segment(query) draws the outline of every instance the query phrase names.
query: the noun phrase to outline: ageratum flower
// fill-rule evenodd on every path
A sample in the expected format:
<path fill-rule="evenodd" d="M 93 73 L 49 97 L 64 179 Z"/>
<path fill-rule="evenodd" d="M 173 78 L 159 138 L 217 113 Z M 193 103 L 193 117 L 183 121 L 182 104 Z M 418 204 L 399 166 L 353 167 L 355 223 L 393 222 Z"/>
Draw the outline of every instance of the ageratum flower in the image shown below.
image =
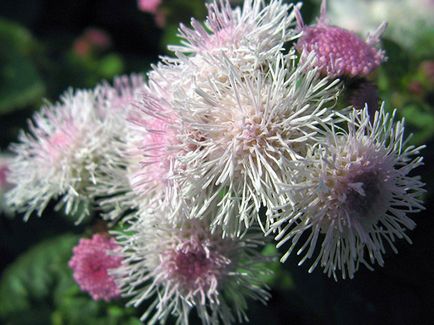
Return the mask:
<path fill-rule="evenodd" d="M 110 274 L 110 270 L 120 267 L 121 263 L 121 257 L 115 254 L 119 247 L 114 239 L 101 234 L 94 234 L 91 239 L 81 239 L 78 245 L 73 248 L 73 255 L 69 262 L 69 266 L 73 269 L 73 277 L 82 290 L 89 293 L 94 300 L 103 300 L 108 301 L 120 296 L 120 291 L 113 278 Z"/>
<path fill-rule="evenodd" d="M 297 65 L 293 56 L 279 55 L 273 62 L 248 77 L 228 60 L 222 60 L 218 69 L 225 71 L 229 77 L 228 82 L 210 78 L 208 91 L 197 87 L 195 96 L 190 97 L 186 94 L 180 92 L 177 104 L 184 125 L 189 125 L 190 133 L 179 136 L 183 143 L 195 145 L 197 149 L 178 159 L 185 164 L 184 171 L 178 178 L 185 197 L 196 197 L 203 196 L 203 209 L 214 200 L 219 200 L 219 208 L 212 223 L 222 225 L 224 232 L 239 234 L 257 220 L 261 207 L 266 207 L 270 210 L 289 199 L 281 194 L 277 184 L 289 182 L 286 168 L 294 161 L 304 158 L 309 143 L 315 143 L 324 125 L 331 122 L 334 114 L 332 107 L 338 94 L 337 81 L 330 82 L 326 79 L 319 78 L 317 69 L 307 69 L 311 61 Z M 269 218 L 260 221 L 265 231 L 268 227 Z M 194 139 L 189 138 L 191 134 L 196 135 Z"/>
<path fill-rule="evenodd" d="M 375 46 L 378 42 L 386 27 L 385 23 L 379 26 L 377 30 L 369 36 L 366 42 L 354 33 L 348 30 L 327 24 L 326 16 L 326 0 L 322 1 L 321 13 L 317 25 L 305 26 L 298 10 L 296 8 L 298 28 L 303 32 L 296 45 L 297 50 L 301 53 L 315 53 L 317 58 L 315 65 L 319 67 L 324 74 L 334 77 L 344 76 L 355 77 L 359 77 L 366 76 L 378 67 L 385 59 L 384 51 L 377 49 Z"/>
<path fill-rule="evenodd" d="M 178 136 L 180 129 L 185 129 L 180 123 L 178 115 L 171 100 L 172 93 L 167 91 L 167 88 L 155 82 L 151 79 L 141 94 L 139 99 L 135 102 L 129 117 L 129 130 L 128 151 L 137 163 L 130 168 L 128 175 L 131 185 L 135 193 L 143 200 L 149 201 L 155 198 L 163 199 L 171 197 L 176 188 L 171 179 L 178 172 L 179 168 L 176 158 L 181 156 L 190 149 L 179 145 Z"/>
<path fill-rule="evenodd" d="M 174 69 L 178 71 L 176 78 L 171 78 L 170 89 L 175 83 L 187 93 L 193 94 L 195 85 L 205 88 L 210 77 L 218 78 L 222 82 L 229 79 L 225 72 L 218 69 L 216 62 L 225 56 L 246 75 L 254 72 L 267 62 L 275 60 L 276 55 L 285 51 L 284 44 L 298 36 L 294 28 L 295 24 L 293 5 L 284 4 L 280 1 L 273 0 L 267 6 L 263 0 L 252 0 L 244 1 L 243 7 L 232 9 L 228 0 L 214 1 L 207 5 L 208 9 L 207 19 L 203 24 L 193 19 L 191 29 L 181 24 L 179 31 L 182 40 L 182 45 L 168 47 L 175 52 L 177 57 L 172 59 L 165 59 L 165 64 L 171 67 L 164 69 L 164 74 L 170 73 Z"/>
<path fill-rule="evenodd" d="M 133 108 L 133 104 L 137 99 L 145 88 L 145 84 L 143 75 L 134 75 L 129 76 L 123 76 L 115 78 L 112 86 L 108 83 L 103 83 L 97 86 L 95 91 L 97 95 L 96 99 L 98 112 L 105 130 L 110 130 L 109 134 L 110 138 L 106 142 L 110 150 L 106 150 L 104 160 L 100 162 L 96 174 L 97 182 L 90 186 L 92 192 L 97 198 L 97 202 L 102 211 L 102 217 L 113 220 L 121 217 L 130 211 L 137 207 L 137 199 L 135 194 L 132 190 L 128 175 L 131 165 L 137 162 L 129 152 L 128 145 L 131 135 L 128 131 L 128 118 Z"/>
<path fill-rule="evenodd" d="M 7 195 L 8 202 L 13 209 L 24 212 L 26 220 L 34 210 L 40 216 L 50 200 L 60 198 L 59 207 L 64 207 L 66 213 L 75 213 L 83 206 L 82 216 L 87 215 L 89 203 L 92 199 L 88 189 L 88 185 L 96 182 L 95 171 L 98 166 L 98 162 L 105 153 L 107 146 L 105 142 L 105 134 L 110 131 L 103 128 L 96 111 L 95 96 L 94 91 L 79 90 L 75 92 L 71 90 L 61 97 L 61 101 L 53 105 L 47 105 L 39 112 L 35 114 L 33 120 L 29 124 L 29 132 L 22 132 L 19 136 L 19 143 L 12 145 L 11 149 L 15 156 L 10 165 L 9 180 L 14 187 Z"/>
<path fill-rule="evenodd" d="M 166 211 L 160 210 L 150 211 L 136 220 L 126 232 L 118 234 L 118 240 L 123 250 L 123 264 L 115 273 L 117 281 L 121 287 L 123 296 L 132 297 L 129 304 L 136 307 L 145 303 L 151 303 L 140 319 L 147 324 L 166 323 L 170 316 L 176 317 L 177 323 L 188 324 L 191 310 L 195 310 L 203 324 L 226 324 L 246 320 L 247 298 L 251 298 L 265 302 L 269 296 L 263 281 L 267 269 L 264 264 L 267 260 L 259 254 L 257 246 L 264 241 L 262 234 L 247 233 L 241 238 L 222 237 L 222 232 L 218 229 L 212 234 L 207 221 L 183 217 L 184 223 L 176 225 L 168 224 L 165 220 Z M 195 213 L 188 209 L 179 213 Z"/>
<path fill-rule="evenodd" d="M 283 189 L 294 193 L 295 208 L 291 205 L 287 212 L 284 208 L 278 211 L 280 220 L 273 226 L 281 232 L 276 237 L 281 247 L 285 242 L 290 242 L 290 248 L 281 260 L 285 261 L 293 250 L 298 247 L 297 255 L 303 255 L 300 264 L 313 257 L 314 261 L 309 271 L 320 265 L 329 276 L 341 272 L 343 278 L 352 278 L 361 264 L 371 269 L 373 264 L 384 265 L 383 255 L 389 246 L 396 253 L 395 240 L 403 238 L 411 242 L 406 231 L 415 228 L 415 223 L 408 215 L 418 212 L 423 209 L 421 198 L 424 185 L 418 176 L 413 176 L 412 171 L 423 163 L 418 151 L 423 147 L 406 146 L 403 121 L 394 122 L 395 114 L 390 115 L 382 108 L 376 113 L 372 124 L 366 107 L 362 112 L 354 111 L 348 120 L 348 130 L 332 129 L 325 142 L 315 147 L 306 163 L 300 163 L 298 171 L 293 173 L 295 179 L 294 184 L 284 185 Z"/>
<path fill-rule="evenodd" d="M 267 6 L 263 0 L 245 0 L 242 7 L 232 9 L 229 0 L 216 0 L 207 5 L 208 15 L 204 25 L 194 19 L 191 22 L 191 29 L 181 24 L 179 31 L 182 39 L 182 45 L 168 47 L 176 53 L 202 54 L 214 52 L 218 54 L 224 53 L 229 56 L 232 51 L 239 51 L 265 57 L 269 57 L 271 53 L 275 54 L 283 50 L 283 44 L 296 37 L 294 27 L 294 13 L 292 4 L 285 4 L 278 0 L 272 0 Z"/>

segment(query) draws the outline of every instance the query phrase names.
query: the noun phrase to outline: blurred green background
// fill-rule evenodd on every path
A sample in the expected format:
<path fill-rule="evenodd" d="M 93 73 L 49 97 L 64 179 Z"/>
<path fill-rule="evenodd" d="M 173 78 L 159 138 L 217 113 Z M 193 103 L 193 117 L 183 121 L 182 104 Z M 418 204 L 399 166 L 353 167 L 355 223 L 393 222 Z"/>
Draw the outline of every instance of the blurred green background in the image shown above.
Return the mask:
<path fill-rule="evenodd" d="M 89 88 L 104 79 L 111 80 L 115 75 L 148 71 L 152 63 L 156 63 L 160 54 L 167 54 L 166 45 L 178 42 L 176 29 L 179 22 L 188 23 L 190 17 L 205 18 L 205 8 L 202 0 L 164 0 L 160 8 L 161 18 L 139 11 L 136 0 L 78 0 L 67 2 L 48 0 L 1 0 L 0 5 L 0 144 L 3 153 L 16 138 L 19 130 L 26 127 L 27 120 L 45 99 L 55 101 L 66 88 Z M 398 241 L 399 256 L 389 252 L 385 258 L 385 267 L 379 267 L 373 272 L 362 268 L 356 275 L 355 279 L 336 282 L 328 278 L 318 269 L 312 274 L 307 274 L 307 267 L 297 267 L 295 258 L 290 259 L 285 265 L 273 264 L 276 275 L 268 280 L 273 291 L 268 307 L 252 302 L 249 311 L 250 324 L 434 324 L 434 286 L 434 224 L 433 220 L 434 164 L 434 31 L 424 31 L 424 37 L 410 49 L 388 39 L 384 40 L 383 45 L 389 58 L 372 79 L 378 84 L 380 97 L 385 100 L 389 108 L 397 107 L 399 115 L 406 118 L 408 131 L 414 133 L 412 143 L 428 145 L 423 151 L 426 165 L 418 170 L 427 184 L 426 211 L 413 216 L 418 226 L 410 235 L 414 243 L 410 245 L 402 241 Z M 5 214 L 0 216 L 0 324 L 140 324 L 137 317 L 142 310 L 123 308 L 124 300 L 111 303 L 94 302 L 74 284 L 67 262 L 79 237 L 104 227 L 101 221 L 89 221 L 74 227 L 72 219 L 55 212 L 51 207 L 42 218 L 33 217 L 25 224 L 20 216 L 12 217 Z M 305 1 L 303 15 L 306 22 L 312 21 L 320 9 L 316 1 Z M 273 253 L 271 245 L 265 253 Z"/>

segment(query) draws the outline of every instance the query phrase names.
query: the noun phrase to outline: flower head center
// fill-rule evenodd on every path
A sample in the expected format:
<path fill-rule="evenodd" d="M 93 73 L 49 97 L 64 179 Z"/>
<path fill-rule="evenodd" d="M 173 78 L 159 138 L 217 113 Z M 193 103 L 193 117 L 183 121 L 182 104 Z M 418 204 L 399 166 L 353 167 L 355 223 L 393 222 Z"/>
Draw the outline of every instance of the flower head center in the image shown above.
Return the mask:
<path fill-rule="evenodd" d="M 346 194 L 346 206 L 347 210 L 352 212 L 353 216 L 361 220 L 366 219 L 365 221 L 373 221 L 384 212 L 387 206 L 387 195 L 384 181 L 381 176 L 381 173 L 374 171 L 371 171 L 358 175 L 352 179 L 351 183 L 348 184 L 348 190 Z"/>
<path fill-rule="evenodd" d="M 187 281 L 190 279 L 195 279 L 200 278 L 205 275 L 208 271 L 211 265 L 204 250 L 190 251 L 181 251 L 176 254 L 175 259 L 176 270 L 177 270 L 179 275 Z"/>

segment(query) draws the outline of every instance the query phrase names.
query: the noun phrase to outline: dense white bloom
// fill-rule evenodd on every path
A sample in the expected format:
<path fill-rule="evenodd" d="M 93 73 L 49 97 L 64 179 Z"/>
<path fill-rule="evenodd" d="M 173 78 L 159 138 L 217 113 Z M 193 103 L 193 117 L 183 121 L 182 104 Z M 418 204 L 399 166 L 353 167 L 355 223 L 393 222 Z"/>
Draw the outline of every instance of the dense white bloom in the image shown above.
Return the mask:
<path fill-rule="evenodd" d="M 282 209 L 278 212 L 280 220 L 274 225 L 280 232 L 276 238 L 279 242 L 278 247 L 290 240 L 290 248 L 282 259 L 284 262 L 295 246 L 300 245 L 297 255 L 303 254 L 300 265 L 307 259 L 314 258 L 310 272 L 319 264 L 329 276 L 341 272 L 343 278 L 348 277 L 352 278 L 361 263 L 368 267 L 376 263 L 383 265 L 383 255 L 388 244 L 396 253 L 394 242 L 399 237 L 411 242 L 405 231 L 414 229 L 415 223 L 406 215 L 423 209 L 421 199 L 424 185 L 417 176 L 409 175 L 414 169 L 422 164 L 422 157 L 417 156 L 421 147 L 407 146 L 404 140 L 404 125 L 402 121 L 394 122 L 394 116 L 386 113 L 383 107 L 376 113 L 372 124 L 366 107 L 362 112 L 354 111 L 348 120 L 348 130 L 332 129 L 325 142 L 313 148 L 311 154 L 305 162 L 300 162 L 298 171 L 293 173 L 296 185 L 283 185 L 284 189 L 295 194 L 296 207 L 290 206 L 288 210 Z"/>
<path fill-rule="evenodd" d="M 207 220 L 190 219 L 191 216 L 181 216 L 186 222 L 176 225 L 168 224 L 165 217 L 168 211 L 160 210 L 150 211 L 140 217 L 124 233 L 118 233 L 118 239 L 123 251 L 123 265 L 114 273 L 121 288 L 123 296 L 132 297 L 129 304 L 137 307 L 150 299 L 150 306 L 140 319 L 148 324 L 165 323 L 170 316 L 177 318 L 177 324 L 188 324 L 191 310 L 195 309 L 203 324 L 227 324 L 246 320 L 247 298 L 252 298 L 265 302 L 269 296 L 264 283 L 264 276 L 269 272 L 264 263 L 268 260 L 259 254 L 258 249 L 263 242 L 262 233 L 249 233 L 240 238 L 222 238 L 221 229 L 211 233 Z M 178 212 L 195 214 L 193 210 L 187 208 Z"/>
<path fill-rule="evenodd" d="M 142 75 L 133 75 L 129 76 L 122 76 L 114 79 L 113 86 L 108 83 L 103 83 L 96 87 L 97 101 L 97 105 L 98 111 L 105 129 L 110 130 L 109 137 L 107 141 L 110 150 L 106 151 L 104 159 L 100 163 L 96 173 L 97 182 L 91 186 L 91 190 L 97 198 L 98 204 L 102 210 L 104 219 L 116 219 L 122 216 L 127 212 L 137 207 L 137 199 L 135 194 L 132 190 L 128 175 L 132 167 L 139 160 L 130 154 L 128 145 L 131 135 L 128 128 L 128 119 L 131 112 L 133 103 L 140 97 L 145 88 L 145 83 Z"/>
<path fill-rule="evenodd" d="M 171 201 L 175 206 L 178 201 L 179 184 L 173 181 L 184 171 L 186 163 L 183 159 L 201 150 L 202 134 L 184 119 L 185 112 L 182 108 L 184 97 L 198 98 L 197 91 L 214 94 L 216 90 L 209 80 L 215 80 L 221 84 L 223 88 L 230 88 L 229 78 L 230 70 L 221 61 L 228 60 L 237 67 L 240 78 L 256 75 L 262 71 L 269 60 L 274 62 L 278 54 L 284 50 L 283 43 L 295 37 L 292 5 L 283 4 L 279 1 L 273 1 L 267 5 L 262 1 L 245 1 L 243 8 L 232 9 L 228 1 L 215 1 L 208 5 L 208 19 L 204 27 L 196 21 L 192 21 L 193 30 L 181 25 L 180 33 L 184 40 L 184 46 L 170 47 L 177 53 L 177 58 L 166 58 L 149 73 L 149 80 L 147 88 L 135 104 L 130 119 L 129 129 L 130 139 L 129 144 L 130 152 L 141 161 L 129 174 L 130 181 L 136 193 L 144 200 L 159 198 L 166 202 Z"/>
<path fill-rule="evenodd" d="M 115 139 L 122 136 L 123 113 L 121 107 L 131 98 L 131 93 L 123 87 L 113 88 L 101 87 L 95 90 L 85 90 L 69 91 L 61 97 L 61 101 L 53 105 L 47 105 L 34 115 L 33 121 L 29 123 L 29 131 L 20 134 L 18 143 L 10 146 L 15 155 L 10 165 L 9 181 L 13 184 L 14 188 L 7 194 L 8 201 L 12 208 L 24 212 L 27 219 L 34 210 L 40 215 L 51 199 L 61 198 L 57 207 L 64 206 L 65 212 L 73 214 L 80 211 L 80 218 L 89 213 L 89 208 L 95 197 L 101 193 L 95 192 L 95 185 L 104 180 L 104 175 L 108 175 L 112 166 L 116 166 L 122 153 L 116 145 Z"/>
<path fill-rule="evenodd" d="M 16 210 L 25 212 L 25 219 L 35 210 L 40 215 L 51 199 L 61 197 L 60 205 L 65 206 L 66 213 L 75 213 L 81 205 L 84 209 L 84 214 L 88 213 L 88 205 L 91 200 L 87 188 L 90 183 L 95 182 L 94 176 L 98 158 L 100 154 L 102 129 L 95 110 L 95 94 L 91 91 L 80 90 L 75 92 L 69 91 L 61 97 L 61 101 L 54 105 L 48 105 L 35 114 L 34 118 L 29 124 L 29 133 L 22 132 L 19 136 L 19 143 L 10 146 L 16 156 L 10 165 L 9 181 L 15 186 L 7 196 L 10 205 Z"/>
<path fill-rule="evenodd" d="M 169 48 L 174 51 L 177 58 L 164 58 L 165 68 L 162 64 L 158 72 L 171 75 L 169 88 L 176 84 L 189 94 L 194 94 L 194 86 L 206 87 L 209 77 L 217 78 L 222 82 L 229 79 L 225 72 L 218 68 L 218 62 L 222 57 L 226 57 L 245 74 L 253 73 L 269 60 L 274 61 L 276 56 L 285 50 L 284 44 L 298 36 L 294 28 L 295 22 L 295 16 L 292 4 L 285 4 L 280 1 L 273 0 L 267 4 L 262 0 L 245 0 L 242 8 L 238 7 L 232 9 L 228 0 L 216 0 L 207 5 L 208 9 L 207 19 L 203 24 L 193 19 L 191 23 L 192 29 L 181 24 L 179 32 L 182 42 L 182 46 L 170 46 Z M 150 79 L 157 77 L 156 82 L 162 79 L 151 73 Z M 173 77 L 173 70 L 176 70 L 176 77 Z"/>
<path fill-rule="evenodd" d="M 219 68 L 227 73 L 229 81 L 209 78 L 208 89 L 196 88 L 196 95 L 192 96 L 179 92 L 176 104 L 184 125 L 188 126 L 188 133 L 179 135 L 178 139 L 186 146 L 190 145 L 196 148 L 178 159 L 186 166 L 178 178 L 185 197 L 203 196 L 204 208 L 215 200 L 219 200 L 219 210 L 212 223 L 223 226 L 225 233 L 240 233 L 255 221 L 262 206 L 271 209 L 282 204 L 289 198 L 279 192 L 277 184 L 289 182 L 286 167 L 293 161 L 304 157 L 308 144 L 315 143 L 323 125 L 332 121 L 333 113 L 332 107 L 338 94 L 337 81 L 331 82 L 326 79 L 320 79 L 317 69 L 308 70 L 313 56 L 303 64 L 297 64 L 295 57 L 279 55 L 274 61 L 248 77 L 228 60 L 222 59 Z M 268 228 L 269 218 L 261 223 L 264 229 Z"/>
<path fill-rule="evenodd" d="M 113 85 L 107 82 L 102 83 L 96 87 L 97 99 L 97 107 L 99 116 L 105 120 L 113 119 L 114 121 L 112 127 L 117 127 L 122 130 L 125 126 L 130 107 L 139 94 L 143 89 L 145 85 L 143 75 L 139 74 L 132 74 L 129 76 L 126 75 L 117 77 L 113 80 Z"/>
<path fill-rule="evenodd" d="M 179 31 L 182 39 L 182 45 L 168 47 L 178 53 L 201 54 L 210 53 L 231 55 L 241 51 L 245 55 L 254 55 L 258 58 L 263 56 L 268 57 L 282 51 L 284 43 L 289 41 L 295 37 L 294 24 L 293 4 L 285 4 L 280 0 L 272 0 L 267 4 L 262 0 L 245 0 L 243 6 L 232 9 L 229 0 L 217 0 L 207 4 L 208 12 L 207 18 L 204 25 L 192 18 L 191 29 L 181 24 Z"/>
<path fill-rule="evenodd" d="M 172 178 L 179 172 L 181 167 L 178 159 L 192 148 L 183 146 L 177 139 L 182 130 L 189 132 L 181 123 L 172 99 L 173 95 L 165 86 L 150 79 L 148 84 L 140 95 L 139 99 L 135 103 L 129 117 L 127 150 L 133 161 L 128 171 L 128 177 L 132 188 L 145 207 L 152 201 L 173 202 L 176 206 L 177 196 L 177 187 Z"/>

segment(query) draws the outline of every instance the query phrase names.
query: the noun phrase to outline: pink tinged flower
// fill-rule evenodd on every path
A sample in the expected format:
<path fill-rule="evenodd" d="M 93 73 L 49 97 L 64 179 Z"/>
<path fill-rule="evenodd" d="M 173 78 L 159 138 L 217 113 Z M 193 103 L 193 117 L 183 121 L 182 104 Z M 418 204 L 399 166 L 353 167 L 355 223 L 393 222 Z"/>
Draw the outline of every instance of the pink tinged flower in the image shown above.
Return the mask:
<path fill-rule="evenodd" d="M 59 130 L 54 133 L 46 138 L 41 144 L 41 149 L 46 155 L 47 162 L 49 162 L 46 167 L 51 168 L 52 164 L 61 163 L 63 156 L 66 151 L 71 149 L 78 136 L 79 132 L 72 121 L 64 121 L 63 126 L 59 127 Z"/>
<path fill-rule="evenodd" d="M 209 80 L 214 87 L 206 88 L 196 88 L 196 96 L 183 95 L 186 109 L 181 115 L 202 138 L 200 149 L 190 154 L 188 163 L 184 173 L 178 179 L 189 186 L 187 195 L 191 197 L 202 197 L 204 201 L 219 201 L 217 211 L 213 216 L 213 222 L 222 226 L 227 234 L 241 234 L 244 230 L 260 221 L 265 232 L 271 221 L 271 215 L 267 212 L 267 218 L 259 218 L 258 213 L 265 206 L 269 211 L 285 202 L 286 198 L 277 190 L 278 184 L 286 182 L 291 174 L 284 169 L 298 159 L 304 159 L 308 144 L 318 142 L 318 131 L 333 119 L 330 107 L 338 94 L 337 80 L 330 83 L 328 79 L 320 78 L 316 68 L 307 72 L 308 63 L 296 64 L 294 56 L 280 56 L 250 75 L 227 60 L 216 68 L 228 74 L 228 81 L 220 82 L 214 74 Z"/>
<path fill-rule="evenodd" d="M 16 211 L 25 212 L 26 220 L 35 210 L 40 216 L 52 199 L 59 199 L 57 208 L 64 208 L 66 213 L 74 213 L 80 210 L 79 216 L 83 217 L 89 213 L 89 205 L 93 197 L 87 185 L 96 183 L 95 170 L 100 166 L 96 162 L 111 149 L 105 143 L 112 129 L 103 129 L 102 124 L 96 113 L 95 92 L 83 91 L 69 91 L 61 97 L 61 101 L 53 105 L 47 105 L 39 112 L 35 114 L 29 126 L 29 132 L 22 132 L 19 136 L 19 143 L 11 145 L 11 149 L 15 156 L 10 165 L 9 181 L 15 186 L 7 194 L 8 204 Z"/>
<path fill-rule="evenodd" d="M 115 269 L 121 266 L 122 257 L 114 255 L 116 251 L 119 247 L 115 240 L 107 236 L 100 234 L 96 234 L 90 239 L 81 239 L 78 245 L 73 248 L 73 255 L 69 262 L 69 266 L 73 269 L 73 277 L 82 290 L 89 293 L 94 300 L 103 300 L 108 301 L 120 296 L 120 291 L 113 278 L 110 274 L 110 270 Z"/>
<path fill-rule="evenodd" d="M 186 206 L 176 211 L 184 217 L 182 224 L 173 225 L 166 221 L 167 209 L 161 207 L 156 210 L 149 209 L 145 213 L 132 220 L 128 237 L 120 233 L 118 239 L 122 249 L 125 263 L 114 273 L 117 281 L 121 286 L 123 295 L 132 297 L 129 304 L 137 307 L 145 301 L 151 302 L 141 319 L 148 324 L 166 323 L 171 315 L 180 323 L 187 325 L 191 311 L 196 311 L 203 324 L 229 324 L 246 320 L 247 298 L 251 298 L 265 302 L 269 296 L 263 281 L 263 276 L 270 273 L 264 265 L 269 259 L 261 256 L 257 246 L 263 242 L 263 235 L 256 231 L 242 234 L 241 238 L 229 237 L 222 238 L 221 228 L 216 227 L 212 233 L 208 220 L 186 219 L 195 215 L 195 211 Z"/>
<path fill-rule="evenodd" d="M 138 4 L 139 10 L 153 14 L 157 14 L 157 10 L 161 3 L 161 0 L 138 0 Z"/>
<path fill-rule="evenodd" d="M 276 238 L 279 242 L 278 247 L 288 242 L 291 246 L 281 261 L 286 260 L 290 253 L 298 246 L 297 255 L 302 255 L 300 265 L 313 258 L 309 272 L 313 271 L 318 265 L 324 268 L 324 273 L 337 279 L 337 273 L 341 273 L 342 278 L 352 278 L 361 264 L 372 270 L 374 264 L 383 265 L 386 249 L 390 248 L 396 253 L 397 249 L 394 243 L 397 239 L 405 239 L 411 243 L 406 231 L 414 229 L 415 224 L 409 215 L 421 211 L 423 207 L 421 198 L 424 191 L 424 185 L 419 176 L 413 176 L 413 170 L 423 164 L 419 152 L 423 147 L 405 146 L 404 127 L 402 121 L 394 122 L 394 116 L 386 113 L 382 106 L 372 121 L 367 107 L 361 111 L 355 111 L 348 117 L 341 116 L 348 120 L 348 132 L 339 131 L 332 129 L 326 140 L 313 150 L 309 158 L 291 171 L 294 176 L 294 184 L 282 185 L 283 189 L 291 192 L 296 203 L 278 212 L 280 220 L 273 226 L 280 232 Z"/>
<path fill-rule="evenodd" d="M 224 252 L 219 252 L 218 249 L 211 249 L 210 243 L 193 232 L 192 237 L 182 239 L 177 245 L 166 250 L 161 256 L 162 261 L 159 267 L 165 281 L 170 281 L 177 284 L 186 297 L 190 297 L 199 296 L 202 304 L 204 304 L 207 298 L 213 302 L 217 300 L 218 291 L 218 284 L 231 264 L 231 260 L 224 256 Z M 223 246 L 226 242 L 222 240 Z"/>
<path fill-rule="evenodd" d="M 298 28 L 302 31 L 302 35 L 296 44 L 296 48 L 299 52 L 304 54 L 315 53 L 317 61 L 315 65 L 319 67 L 322 73 L 334 77 L 344 76 L 355 77 L 359 77 L 366 76 L 377 68 L 385 59 L 385 52 L 375 47 L 384 31 L 386 27 L 386 23 L 381 24 L 375 32 L 369 35 L 366 41 L 362 40 L 359 36 L 348 30 L 327 24 L 326 15 L 326 1 L 322 0 L 321 13 L 317 25 L 305 26 L 300 14 L 296 8 Z"/>
<path fill-rule="evenodd" d="M 181 24 L 179 28 L 179 34 L 183 41 L 181 46 L 169 46 L 169 49 L 175 52 L 194 53 L 203 54 L 216 52 L 220 55 L 222 51 L 229 57 L 242 53 L 241 57 L 253 55 L 264 57 L 278 53 L 283 48 L 283 43 L 294 38 L 295 34 L 293 27 L 294 13 L 291 9 L 293 5 L 284 4 L 280 1 L 273 0 L 266 4 L 260 0 L 245 0 L 242 6 L 233 9 L 228 0 L 215 0 L 207 4 L 207 20 L 203 23 L 193 19 L 190 28 Z"/>
<path fill-rule="evenodd" d="M 104 119 L 110 118 L 114 118 L 117 124 L 122 124 L 126 122 L 126 118 L 132 105 L 136 98 L 146 85 L 142 74 L 133 74 L 129 75 L 117 76 L 113 81 L 113 86 L 107 82 L 102 83 L 96 87 L 97 99 L 97 112 L 100 117 Z"/>
<path fill-rule="evenodd" d="M 160 96 L 153 95 L 150 88 L 142 93 L 142 99 L 134 104 L 134 109 L 129 116 L 130 125 L 134 138 L 131 149 L 132 155 L 138 157 L 140 163 L 133 170 L 130 176 L 131 184 L 136 193 L 145 196 L 156 188 L 164 188 L 173 173 L 176 158 L 183 153 L 177 147 L 178 142 L 177 137 L 177 118 L 176 114 L 173 110 L 170 102 Z"/>
<path fill-rule="evenodd" d="M 127 118 L 133 108 L 133 104 L 140 93 L 145 87 L 145 82 L 142 74 L 130 74 L 116 77 L 112 83 L 104 82 L 97 86 L 95 91 L 96 95 L 96 111 L 98 116 L 103 122 L 103 130 L 108 133 L 109 137 L 107 141 L 110 144 L 105 147 L 111 148 L 105 154 L 102 161 L 99 165 L 97 178 L 99 182 L 95 182 L 93 189 L 97 197 L 98 205 L 102 208 L 104 218 L 114 219 L 118 217 L 135 206 L 130 184 L 127 175 L 127 171 L 130 165 L 130 157 L 127 151 L 127 143 L 130 138 L 127 125 Z"/>

